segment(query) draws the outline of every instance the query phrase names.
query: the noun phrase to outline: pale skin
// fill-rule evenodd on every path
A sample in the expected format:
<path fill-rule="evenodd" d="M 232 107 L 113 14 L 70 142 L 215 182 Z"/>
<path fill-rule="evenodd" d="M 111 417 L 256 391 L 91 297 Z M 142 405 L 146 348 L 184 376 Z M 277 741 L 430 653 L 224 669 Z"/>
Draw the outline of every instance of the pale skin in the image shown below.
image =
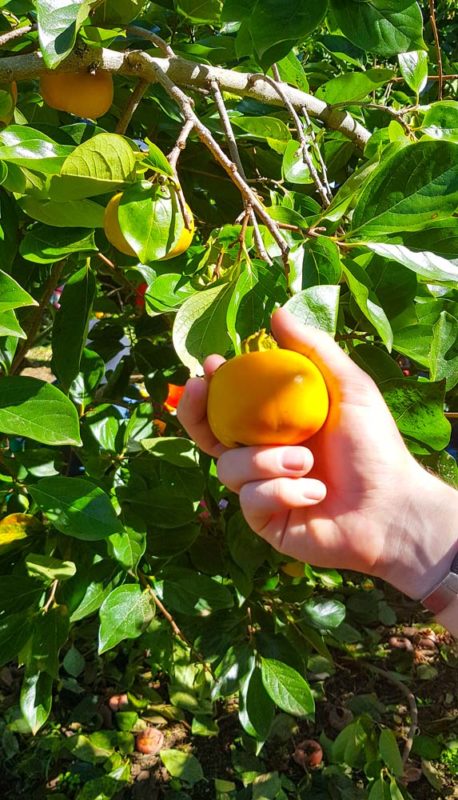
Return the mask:
<path fill-rule="evenodd" d="M 330 396 L 330 411 L 323 429 L 303 445 L 291 446 L 225 448 L 212 434 L 206 416 L 208 380 L 223 360 L 220 356 L 209 356 L 204 364 L 205 378 L 191 378 L 177 410 L 181 423 L 200 448 L 217 459 L 219 479 L 229 488 L 239 494 L 242 512 L 251 528 L 280 552 L 295 559 L 319 566 L 353 570 L 382 578 L 414 599 L 423 597 L 446 576 L 457 548 L 458 492 L 424 470 L 409 453 L 378 388 L 371 378 L 353 362 L 328 334 L 303 325 L 283 308 L 273 314 L 271 328 L 279 346 L 302 353 L 314 361 L 324 376 Z M 444 618 L 443 623 L 457 635 L 458 622 Z"/>

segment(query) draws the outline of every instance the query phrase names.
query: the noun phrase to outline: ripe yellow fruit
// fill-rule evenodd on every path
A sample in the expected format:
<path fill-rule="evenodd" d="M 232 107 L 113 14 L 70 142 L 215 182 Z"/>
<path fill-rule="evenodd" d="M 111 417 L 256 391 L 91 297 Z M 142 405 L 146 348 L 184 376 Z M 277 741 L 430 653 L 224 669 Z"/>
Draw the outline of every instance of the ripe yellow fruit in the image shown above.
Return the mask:
<path fill-rule="evenodd" d="M 105 234 L 109 242 L 120 252 L 129 256 L 136 256 L 135 252 L 125 238 L 121 230 L 118 218 L 118 211 L 120 202 L 122 197 L 122 193 L 116 193 L 110 200 L 105 208 L 104 219 L 104 228 Z"/>
<path fill-rule="evenodd" d="M 48 72 L 43 74 L 40 79 L 40 92 L 45 102 L 52 108 L 70 113 L 85 118 L 96 119 L 106 113 L 112 105 L 113 99 L 113 82 L 111 73 L 101 70 L 92 71 L 82 70 L 74 73 L 56 72 Z"/>
<path fill-rule="evenodd" d="M 302 562 L 294 561 L 281 565 L 280 570 L 285 574 L 291 577 L 295 578 L 304 577 L 304 565 Z"/>
<path fill-rule="evenodd" d="M 166 255 L 158 260 L 162 261 L 168 260 L 178 256 L 185 252 L 191 244 L 195 230 L 195 224 L 192 212 L 188 204 L 186 204 L 186 208 L 190 222 L 190 227 L 189 229 L 184 226 L 178 240 L 174 246 Z"/>
<path fill-rule="evenodd" d="M 207 412 L 209 425 L 217 439 L 230 449 L 239 445 L 296 445 L 302 443 L 320 430 L 326 420 L 329 408 L 329 397 L 324 379 L 315 364 L 302 354 L 284 349 L 277 348 L 240 355 L 222 364 L 211 377 L 209 386 Z"/>
<path fill-rule="evenodd" d="M 122 197 L 122 193 L 116 193 L 110 200 L 106 207 L 104 217 L 104 228 L 105 234 L 109 242 L 120 252 L 130 256 L 136 256 L 135 252 L 122 233 L 118 217 L 120 201 Z M 156 260 L 161 261 L 170 259 L 180 255 L 187 250 L 192 241 L 195 229 L 194 217 L 190 208 L 186 203 L 187 212 L 190 219 L 190 229 L 186 228 L 183 220 L 183 228 L 176 242 L 170 250 L 163 256 Z M 176 198 L 172 199 L 176 202 Z"/>

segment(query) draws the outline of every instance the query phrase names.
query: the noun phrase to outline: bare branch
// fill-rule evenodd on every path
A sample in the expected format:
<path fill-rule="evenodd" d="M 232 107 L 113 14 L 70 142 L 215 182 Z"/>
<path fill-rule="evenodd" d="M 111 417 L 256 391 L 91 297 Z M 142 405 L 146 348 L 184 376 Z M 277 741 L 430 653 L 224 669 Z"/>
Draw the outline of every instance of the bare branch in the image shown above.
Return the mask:
<path fill-rule="evenodd" d="M 28 33 L 37 29 L 37 24 L 31 24 L 15 28 L 5 33 L 0 36 L 0 48 L 7 44 L 19 38 Z"/>
<path fill-rule="evenodd" d="M 246 181 L 246 176 L 239 152 L 236 140 L 227 110 L 218 84 L 216 80 L 212 80 L 211 85 L 214 98 L 224 129 L 231 157 L 233 161 L 236 165 L 242 178 Z M 259 228 L 255 214 L 250 204 L 245 203 L 245 208 L 250 207 L 250 218 L 253 228 L 253 232 L 257 251 L 261 259 L 271 265 L 272 261 L 265 248 Z"/>
<path fill-rule="evenodd" d="M 442 100 L 443 96 L 443 70 L 442 57 L 439 36 L 436 19 L 434 0 L 429 0 L 430 17 L 430 21 L 435 43 L 438 71 L 438 100 Z"/>
<path fill-rule="evenodd" d="M 307 125 L 307 132 L 310 138 L 321 167 L 322 173 L 322 178 L 330 201 L 332 201 L 332 191 L 328 180 L 327 169 L 314 131 L 310 117 L 306 108 L 303 106 L 301 110 Z"/>
<path fill-rule="evenodd" d="M 222 91 L 227 91 L 242 97 L 249 97 L 270 105 L 283 106 L 283 100 L 265 78 L 257 80 L 255 86 L 250 81 L 250 74 L 196 63 L 177 57 L 155 58 L 139 51 L 123 53 L 107 49 L 89 48 L 83 53 L 74 53 L 58 66 L 58 71 L 70 72 L 96 64 L 102 69 L 152 81 L 156 79 L 153 66 L 157 65 L 177 85 L 204 89 L 208 88 L 209 80 L 216 79 Z M 284 90 L 294 108 L 300 112 L 304 106 L 311 117 L 319 119 L 331 129 L 338 130 L 360 148 L 364 148 L 371 134 L 348 113 L 333 108 L 317 98 L 287 84 L 283 84 Z M 0 82 L 10 82 L 15 79 L 22 80 L 37 77 L 47 70 L 40 53 L 17 55 L 0 59 Z"/>
<path fill-rule="evenodd" d="M 124 134 L 126 131 L 130 121 L 138 106 L 139 105 L 144 94 L 150 83 L 144 79 L 140 79 L 130 96 L 128 103 L 117 123 L 115 132 L 119 134 Z"/>
<path fill-rule="evenodd" d="M 176 172 L 177 163 L 181 153 L 186 147 L 188 138 L 194 127 L 192 120 L 187 120 L 183 126 L 174 147 L 167 157 L 169 162 Z"/>
<path fill-rule="evenodd" d="M 131 25 L 127 27 L 126 32 L 131 35 L 146 39 L 155 45 L 169 58 L 174 58 L 175 54 L 172 48 L 158 35 L 139 26 Z"/>
<path fill-rule="evenodd" d="M 313 181 L 325 207 L 329 206 L 331 198 L 328 195 L 327 191 L 320 178 L 311 158 L 302 123 L 282 84 L 275 79 L 261 74 L 253 74 L 250 79 L 253 82 L 260 78 L 266 81 L 276 90 L 290 114 L 294 122 L 300 143 L 302 155 L 304 161 L 308 168 Z M 278 74 L 278 67 L 275 72 Z"/>

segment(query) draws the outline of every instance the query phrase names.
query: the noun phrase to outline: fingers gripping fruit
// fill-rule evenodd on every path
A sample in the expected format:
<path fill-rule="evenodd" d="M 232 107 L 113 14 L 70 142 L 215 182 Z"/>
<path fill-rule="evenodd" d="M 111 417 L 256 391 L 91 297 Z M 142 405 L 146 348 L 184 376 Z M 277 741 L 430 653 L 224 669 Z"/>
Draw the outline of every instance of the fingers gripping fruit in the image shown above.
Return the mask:
<path fill-rule="evenodd" d="M 304 355 L 284 349 L 276 349 L 247 353 L 236 357 L 222 364 L 211 377 L 209 388 L 207 412 L 209 424 L 215 436 L 227 447 L 235 447 L 239 445 L 292 445 L 299 444 L 315 434 L 325 422 L 329 407 L 329 399 L 325 382 L 317 366 Z"/>
<path fill-rule="evenodd" d="M 96 119 L 106 113 L 113 103 L 113 82 L 111 73 L 101 70 L 92 71 L 82 70 L 74 73 L 56 72 L 48 72 L 43 74 L 40 80 L 40 89 L 43 99 L 50 107 L 86 118 Z"/>

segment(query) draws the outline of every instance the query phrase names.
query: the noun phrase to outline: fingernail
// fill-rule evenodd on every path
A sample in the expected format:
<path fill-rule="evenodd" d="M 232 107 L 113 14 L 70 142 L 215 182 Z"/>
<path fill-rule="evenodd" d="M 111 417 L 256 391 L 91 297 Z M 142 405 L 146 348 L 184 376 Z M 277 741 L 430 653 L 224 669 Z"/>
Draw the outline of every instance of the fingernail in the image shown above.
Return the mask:
<path fill-rule="evenodd" d="M 285 450 L 282 456 L 282 466 L 287 470 L 303 471 L 306 466 L 306 457 L 304 449 L 296 447 Z"/>

